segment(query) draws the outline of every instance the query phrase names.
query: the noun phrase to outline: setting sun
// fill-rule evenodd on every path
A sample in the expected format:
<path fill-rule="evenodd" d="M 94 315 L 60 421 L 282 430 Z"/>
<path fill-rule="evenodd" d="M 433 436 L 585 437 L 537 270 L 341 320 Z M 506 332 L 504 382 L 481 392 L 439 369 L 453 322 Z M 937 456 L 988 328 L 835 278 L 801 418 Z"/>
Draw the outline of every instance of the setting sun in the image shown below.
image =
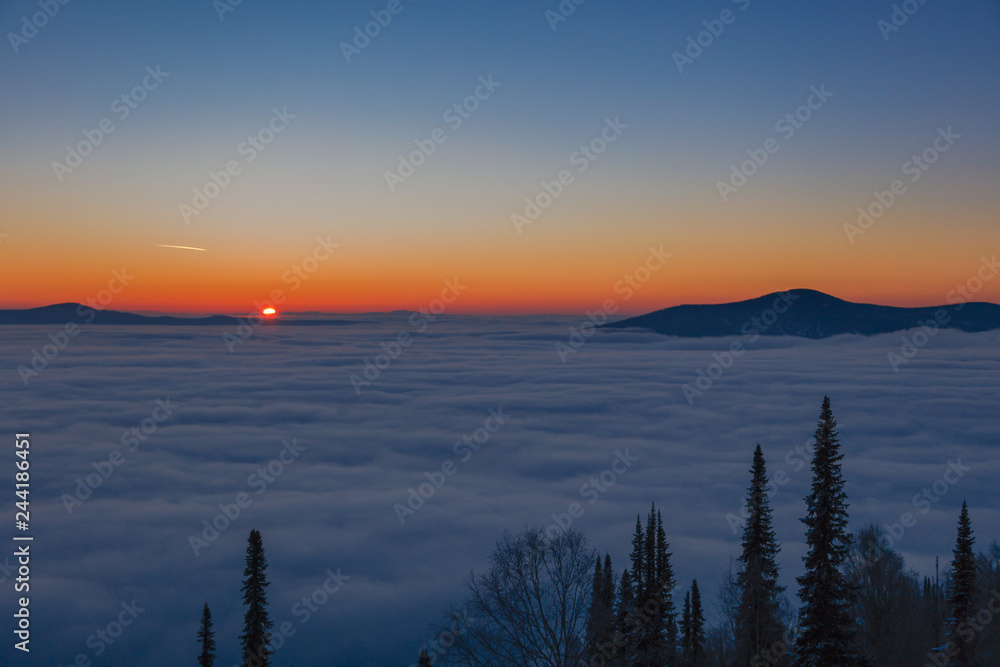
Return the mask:
<path fill-rule="evenodd" d="M 0 250 L 0 533 L 0 665 L 430 665 L 626 667 L 1000 665 L 1000 122 L 1000 0 L 640 1 L 554 0 L 492 2 L 361 0 L 279 2 L 0 0 Z"/>

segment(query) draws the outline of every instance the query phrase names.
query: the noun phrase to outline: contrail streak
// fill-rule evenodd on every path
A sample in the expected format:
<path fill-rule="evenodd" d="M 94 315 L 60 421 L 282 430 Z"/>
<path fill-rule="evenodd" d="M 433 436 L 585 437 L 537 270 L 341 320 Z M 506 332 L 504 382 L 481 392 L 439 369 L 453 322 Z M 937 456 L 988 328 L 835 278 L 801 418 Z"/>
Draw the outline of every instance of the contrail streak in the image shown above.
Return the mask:
<path fill-rule="evenodd" d="M 158 247 L 168 248 L 181 249 L 200 251 L 207 251 L 206 249 L 200 248 L 191 247 L 174 245 L 170 245 L 154 244 Z"/>

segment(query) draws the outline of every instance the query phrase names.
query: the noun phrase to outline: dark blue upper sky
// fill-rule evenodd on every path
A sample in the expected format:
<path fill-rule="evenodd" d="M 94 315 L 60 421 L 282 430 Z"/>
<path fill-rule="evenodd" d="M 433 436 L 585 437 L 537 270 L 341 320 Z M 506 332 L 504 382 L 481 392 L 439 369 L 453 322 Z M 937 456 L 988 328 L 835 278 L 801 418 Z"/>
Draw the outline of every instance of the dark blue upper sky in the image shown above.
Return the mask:
<path fill-rule="evenodd" d="M 399 13 L 348 61 L 343 51 L 389 2 L 243 2 L 220 15 L 220 1 L 67 3 L 28 40 L 14 36 L 40 11 L 35 1 L 0 4 L 0 23 L 7 43 L 0 51 L 0 186 L 14 216 L 5 231 L 21 244 L 20 257 L 44 254 L 50 234 L 89 253 L 51 255 L 50 284 L 26 286 L 25 304 L 73 300 L 67 268 L 94 283 L 125 255 L 146 266 L 147 283 L 124 298 L 132 308 L 235 310 L 257 296 L 322 233 L 333 233 L 343 246 L 342 262 L 298 294 L 301 308 L 376 309 L 415 307 L 446 273 L 461 272 L 480 287 L 461 309 L 576 311 L 595 303 L 653 242 L 677 250 L 675 289 L 647 289 L 640 310 L 692 300 L 719 301 L 796 286 L 822 289 L 844 297 L 909 305 L 935 303 L 975 267 L 981 247 L 997 241 L 995 222 L 1000 88 L 1000 10 L 994 1 L 912 3 L 910 17 L 890 2 L 765 3 L 754 0 L 703 2 L 440 2 L 400 0 Z M 949 126 L 962 137 L 958 143 L 861 243 L 845 232 L 874 194 L 900 175 L 901 165 Z M 573 150 L 595 137 L 608 118 L 620 118 L 629 128 L 528 234 L 511 224 L 543 182 L 567 167 Z M 183 212 L 208 177 L 235 156 L 240 139 L 258 131 L 277 107 L 295 115 L 291 128 L 193 223 Z M 475 92 L 482 76 L 501 84 L 414 175 L 399 188 L 387 187 L 387 175 L 443 122 L 443 113 Z M 113 109 L 112 102 L 142 81 L 152 65 L 170 74 L 69 176 L 54 165 Z M 737 194 L 721 192 L 735 167 L 769 138 L 780 138 L 780 149 Z M 832 93 L 792 135 L 780 135 L 776 121 L 804 106 L 815 88 Z M 551 289 L 511 283 L 505 271 L 512 261 L 544 279 Z M 200 304 L 173 297 L 179 271 L 199 284 Z M 208 248 L 204 261 L 151 249 L 161 243 Z M 421 286 L 421 294 L 389 291 L 402 283 Z M 560 7 L 577 7 L 564 21 L 551 22 Z M 981 297 L 997 301 L 1000 287 L 990 286 Z M 679 69 L 677 53 L 692 58 Z"/>

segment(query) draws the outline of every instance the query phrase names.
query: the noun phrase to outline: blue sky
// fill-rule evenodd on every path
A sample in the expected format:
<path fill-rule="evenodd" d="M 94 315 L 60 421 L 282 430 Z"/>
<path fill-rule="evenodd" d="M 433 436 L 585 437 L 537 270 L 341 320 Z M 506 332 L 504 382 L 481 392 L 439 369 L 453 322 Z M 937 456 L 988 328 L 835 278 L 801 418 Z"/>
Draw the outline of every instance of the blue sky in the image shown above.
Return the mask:
<path fill-rule="evenodd" d="M 648 290 L 637 311 L 694 301 L 733 301 L 792 286 L 817 288 L 847 298 L 911 305 L 935 303 L 978 262 L 981 247 L 993 245 L 1000 136 L 993 115 L 1000 98 L 1000 11 L 993 2 L 926 3 L 885 39 L 879 21 L 892 20 L 893 3 L 854 2 L 777 5 L 745 0 L 708 3 L 585 2 L 554 29 L 546 13 L 559 11 L 559 3 L 401 2 L 399 13 L 348 63 L 342 48 L 389 3 L 243 3 L 222 14 L 203 2 L 67 4 L 15 52 L 8 37 L 39 9 L 33 1 L 0 4 L 0 24 L 9 44 L 0 51 L 1 187 L 12 214 L 4 230 L 16 259 L 5 270 L 19 282 L 29 255 L 45 280 L 22 284 L 20 306 L 66 301 L 127 259 L 148 277 L 121 305 L 146 309 L 239 311 L 319 233 L 332 233 L 344 246 L 344 262 L 310 284 L 293 307 L 330 310 L 414 308 L 447 273 L 461 272 L 481 288 L 463 307 L 485 312 L 577 312 L 595 302 L 649 244 L 671 243 L 683 266 L 672 286 Z M 862 244 L 847 243 L 842 227 L 896 177 L 904 161 L 929 146 L 939 128 L 952 127 L 963 139 Z M 527 235 L 511 226 L 514 216 L 609 119 L 619 118 L 629 129 Z M 291 127 L 193 223 L 177 212 L 235 153 L 239 141 L 263 127 L 275 108 L 295 115 Z M 443 112 L 473 93 L 481 76 L 501 84 L 398 191 L 387 189 L 386 175 L 443 121 Z M 815 86 L 833 94 L 732 199 L 720 198 L 719 182 L 776 132 L 776 121 L 805 104 Z M 140 83 L 151 65 L 169 74 L 71 175 L 55 178 L 56 163 L 110 112 L 111 102 Z M 203 262 L 150 249 L 160 243 L 209 248 Z M 689 49 L 689 37 L 708 45 L 678 72 L 674 54 Z M 539 278 L 534 285 L 508 280 L 512 264 Z M 990 285 L 981 298 L 1000 300 L 1000 286 Z"/>

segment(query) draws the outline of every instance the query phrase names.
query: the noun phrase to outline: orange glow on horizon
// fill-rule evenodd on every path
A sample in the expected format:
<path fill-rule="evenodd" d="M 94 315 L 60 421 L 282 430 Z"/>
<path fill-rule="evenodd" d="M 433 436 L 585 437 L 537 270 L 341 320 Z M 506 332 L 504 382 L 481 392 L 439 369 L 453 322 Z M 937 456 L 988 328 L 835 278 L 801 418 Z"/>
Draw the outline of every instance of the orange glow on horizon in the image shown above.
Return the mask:
<path fill-rule="evenodd" d="M 167 254 L 139 234 L 115 237 L 108 228 L 106 245 L 95 245 L 87 234 L 104 223 L 77 214 L 59 246 L 52 246 L 43 223 L 29 226 L 3 240 L 4 263 L 0 267 L 0 309 L 32 308 L 67 302 L 84 303 L 107 295 L 98 307 L 108 310 L 204 315 L 211 314 L 278 316 L 277 306 L 284 312 L 369 313 L 428 308 L 451 280 L 466 286 L 445 313 L 486 315 L 551 314 L 582 315 L 614 299 L 618 307 L 615 317 L 636 315 L 677 305 L 734 302 L 792 288 L 815 289 L 849 301 L 904 307 L 944 305 L 955 288 L 975 280 L 973 300 L 1000 303 L 1000 282 L 983 263 L 995 253 L 977 247 L 978 231 L 937 235 L 931 219 L 915 214 L 905 223 L 910 235 L 902 238 L 888 234 L 889 221 L 850 244 L 843 234 L 841 217 L 830 215 L 823 228 L 798 226 L 784 218 L 770 222 L 751 217 L 736 223 L 710 221 L 688 212 L 660 223 L 643 214 L 622 233 L 609 236 L 587 216 L 569 226 L 553 216 L 519 236 L 505 226 L 482 233 L 486 243 L 475 244 L 474 234 L 405 239 L 393 247 L 359 232 L 330 240 L 342 244 L 323 261 L 314 260 L 316 234 L 304 234 L 265 245 L 257 238 L 228 234 L 232 229 L 199 228 L 183 241 L 211 251 Z M 651 247 L 670 254 L 659 269 L 651 258 Z M 641 286 L 626 290 L 626 278 Z M 24 209 L 23 220 L 39 217 Z M 264 304 L 274 305 L 275 313 L 265 312 Z"/>

